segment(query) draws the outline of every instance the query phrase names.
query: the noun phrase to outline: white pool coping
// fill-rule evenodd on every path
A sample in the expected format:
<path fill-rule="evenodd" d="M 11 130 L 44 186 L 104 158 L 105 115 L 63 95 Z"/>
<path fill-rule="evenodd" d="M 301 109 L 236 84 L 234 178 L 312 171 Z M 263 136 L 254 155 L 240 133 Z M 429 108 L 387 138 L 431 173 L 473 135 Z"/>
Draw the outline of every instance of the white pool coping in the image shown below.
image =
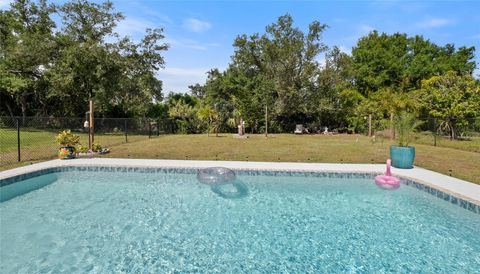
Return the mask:
<path fill-rule="evenodd" d="M 87 159 L 83 159 L 63 160 L 53 160 L 21 167 L 0 172 L 0 180 L 11 177 L 44 169 L 49 168 L 67 166 L 118 166 L 141 167 L 160 167 L 183 168 L 199 168 L 219 166 L 235 169 L 274 170 L 299 171 L 330 172 L 358 172 L 362 173 L 385 172 L 385 165 L 381 164 L 341 164 L 319 163 L 274 162 L 220 161 L 175 160 L 130 159 L 118 158 L 93 158 Z M 467 181 L 445 175 L 419 167 L 415 167 L 412 169 L 402 169 L 392 168 L 392 174 L 412 179 L 417 182 L 424 184 L 471 202 L 480 205 L 480 186 Z"/>

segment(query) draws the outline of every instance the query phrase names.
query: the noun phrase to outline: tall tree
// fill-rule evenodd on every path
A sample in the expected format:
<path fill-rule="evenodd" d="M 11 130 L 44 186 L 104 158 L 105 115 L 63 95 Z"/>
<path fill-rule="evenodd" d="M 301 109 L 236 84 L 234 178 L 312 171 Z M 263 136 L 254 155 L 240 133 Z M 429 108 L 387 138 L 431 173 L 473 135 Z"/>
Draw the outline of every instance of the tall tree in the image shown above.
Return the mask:
<path fill-rule="evenodd" d="M 475 68 L 474 55 L 475 47 L 461 47 L 457 49 L 452 44 L 448 44 L 443 47 L 436 45 L 420 36 L 409 37 L 405 34 L 395 33 L 391 35 L 372 31 L 370 34 L 359 39 L 356 46 L 352 50 L 352 71 L 356 88 L 364 95 L 366 95 L 384 88 L 390 88 L 393 90 L 405 92 L 420 88 L 422 79 L 427 79 L 435 75 L 439 75 L 444 74 L 448 71 L 454 71 L 462 75 L 471 75 Z"/>
<path fill-rule="evenodd" d="M 451 71 L 444 75 L 440 76 L 434 76 L 429 79 L 422 81 L 422 87 L 420 91 L 420 97 L 424 108 L 429 115 L 438 119 L 440 128 L 447 131 L 452 139 L 456 138 L 467 128 L 474 123 L 474 119 L 480 115 L 480 83 L 468 75 L 459 75 L 455 72 Z"/>
<path fill-rule="evenodd" d="M 108 1 L 100 4 L 89 2 L 85 0 L 67 2 L 58 8 L 62 16 L 62 33 L 58 35 L 58 42 L 61 47 L 56 65 L 51 71 L 50 76 L 53 87 L 49 95 L 54 98 L 60 99 L 65 106 L 61 115 L 77 115 L 85 111 L 88 100 L 93 99 L 103 93 L 110 93 L 115 87 L 116 81 L 110 81 L 116 74 L 109 69 L 116 65 L 110 54 L 111 48 L 104 43 L 105 38 L 111 36 L 117 23 L 124 18 L 122 14 L 114 11 L 112 3 Z"/>
<path fill-rule="evenodd" d="M 32 111 L 41 108 L 39 112 L 45 112 L 45 109 L 48 105 L 45 94 L 48 84 L 45 79 L 45 74 L 51 66 L 55 46 L 52 29 L 56 26 L 49 16 L 54 11 L 54 7 L 48 4 L 45 0 L 41 0 L 36 3 L 29 0 L 18 0 L 11 3 L 10 9 L 6 11 L 0 11 L 0 76 L 0 95 L 2 103 L 7 109 L 9 114 L 12 115 L 16 106 L 20 106 L 21 113 L 24 117 L 28 114 L 32 114 Z M 35 105 L 31 102 L 36 102 L 40 105 Z"/>
<path fill-rule="evenodd" d="M 105 106 L 113 106 L 120 105 L 123 110 L 127 113 L 134 113 L 138 115 L 145 115 L 148 103 L 159 104 L 162 100 L 162 81 L 156 78 L 156 73 L 159 69 L 164 68 L 165 62 L 160 52 L 168 50 L 168 45 L 160 42 L 164 39 L 163 29 L 147 29 L 145 37 L 138 43 L 134 43 L 127 38 L 122 39 L 114 49 L 112 54 L 118 68 L 118 85 L 111 95 L 106 98 L 102 98 Z"/>
<path fill-rule="evenodd" d="M 190 94 L 200 99 L 203 99 L 205 96 L 205 86 L 198 83 L 196 83 L 196 84 L 188 86 Z"/>
<path fill-rule="evenodd" d="M 88 100 L 93 99 L 96 103 L 97 109 L 104 113 L 116 112 L 121 109 L 124 117 L 135 115 L 145 115 L 150 108 L 149 104 L 162 101 L 162 83 L 156 76 L 156 71 L 164 67 L 165 62 L 160 52 L 168 49 L 167 45 L 161 42 L 164 38 L 163 29 L 146 29 L 146 34 L 137 44 L 126 37 L 116 42 L 105 43 L 106 38 L 113 38 L 118 36 L 113 30 L 117 23 L 124 18 L 122 14 L 114 11 L 112 3 L 108 1 L 100 4 L 83 1 L 69 2 L 60 7 L 63 17 L 63 32 L 59 35 L 58 40 L 62 48 L 59 53 L 57 64 L 51 72 L 50 77 L 53 88 L 49 94 L 53 98 L 61 99 L 64 104 L 61 115 L 77 115 L 84 111 Z"/>
<path fill-rule="evenodd" d="M 314 80 L 319 65 L 317 61 L 318 54 L 326 50 L 326 46 L 320 42 L 321 35 L 327 26 L 316 21 L 312 22 L 307 33 L 293 26 L 293 18 L 288 14 L 278 18 L 277 22 L 267 26 L 264 34 L 242 35 L 238 36 L 234 41 L 235 52 L 233 58 L 234 65 L 249 75 L 254 75 L 261 83 L 258 90 L 263 98 L 264 105 L 271 108 L 271 112 L 284 128 L 291 127 L 294 120 L 302 119 L 305 115 L 304 107 L 308 92 L 313 92 L 312 78 Z"/>
<path fill-rule="evenodd" d="M 315 82 L 315 92 L 311 92 L 308 97 L 306 106 L 308 115 L 310 121 L 317 125 L 345 126 L 341 121 L 347 113 L 343 112 L 342 113 L 341 96 L 342 91 L 351 88 L 350 70 L 351 60 L 350 56 L 342 51 L 337 47 L 333 47 L 330 51 L 325 54 L 325 65 L 322 69 L 318 71 L 318 76 Z"/>

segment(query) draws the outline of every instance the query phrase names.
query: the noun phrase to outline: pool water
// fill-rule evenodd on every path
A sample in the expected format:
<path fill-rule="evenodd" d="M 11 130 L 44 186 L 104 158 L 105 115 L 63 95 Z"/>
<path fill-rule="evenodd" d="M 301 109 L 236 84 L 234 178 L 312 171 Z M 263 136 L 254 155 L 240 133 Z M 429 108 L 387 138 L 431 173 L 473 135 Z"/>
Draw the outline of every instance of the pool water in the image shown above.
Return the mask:
<path fill-rule="evenodd" d="M 4 189 L 3 197 L 23 184 L 37 184 L 40 188 L 0 203 L 0 272 L 5 273 L 156 273 L 160 272 L 243 273 L 292 273 L 335 272 L 368 273 L 375 272 L 478 273 L 480 268 L 480 215 L 403 184 L 397 191 L 385 191 L 377 188 L 371 179 L 341 179 L 289 176 L 237 176 L 244 192 L 236 198 L 223 197 L 222 193 L 234 193 L 239 190 L 227 185 L 219 191 L 212 191 L 210 186 L 198 183 L 194 174 L 161 174 L 70 171 L 43 175 L 10 185 L 10 189 Z"/>

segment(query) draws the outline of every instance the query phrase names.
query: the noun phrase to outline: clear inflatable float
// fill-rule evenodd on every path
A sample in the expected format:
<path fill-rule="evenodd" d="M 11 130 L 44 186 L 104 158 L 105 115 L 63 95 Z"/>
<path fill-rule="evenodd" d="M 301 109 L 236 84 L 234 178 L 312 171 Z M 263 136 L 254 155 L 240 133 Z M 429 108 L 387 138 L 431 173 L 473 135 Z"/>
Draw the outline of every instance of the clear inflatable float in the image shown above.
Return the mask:
<path fill-rule="evenodd" d="M 236 175 L 234 171 L 230 169 L 222 167 L 211 167 L 197 170 L 197 179 L 200 183 L 205 184 L 210 186 L 212 191 L 218 195 L 223 198 L 239 198 L 244 197 L 248 195 L 248 189 L 246 185 L 242 182 L 236 179 Z"/>

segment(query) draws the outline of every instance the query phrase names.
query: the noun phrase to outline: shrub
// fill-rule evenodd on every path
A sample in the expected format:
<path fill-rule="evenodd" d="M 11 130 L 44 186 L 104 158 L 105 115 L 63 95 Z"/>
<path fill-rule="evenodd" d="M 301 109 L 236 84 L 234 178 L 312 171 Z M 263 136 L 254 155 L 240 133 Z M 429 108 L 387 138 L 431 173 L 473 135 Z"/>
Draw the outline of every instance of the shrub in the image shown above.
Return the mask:
<path fill-rule="evenodd" d="M 83 145 L 79 144 L 78 146 L 77 144 L 77 152 L 82 153 L 87 153 L 88 151 L 88 146 Z"/>
<path fill-rule="evenodd" d="M 78 143 L 79 145 L 80 137 L 80 136 L 73 134 L 72 134 L 70 130 L 65 130 L 61 132 L 56 136 L 56 143 L 57 143 L 63 146 L 76 146 Z"/>
<path fill-rule="evenodd" d="M 101 145 L 97 143 L 93 143 L 92 146 L 92 151 L 96 152 L 100 152 L 102 151 L 102 147 Z"/>

